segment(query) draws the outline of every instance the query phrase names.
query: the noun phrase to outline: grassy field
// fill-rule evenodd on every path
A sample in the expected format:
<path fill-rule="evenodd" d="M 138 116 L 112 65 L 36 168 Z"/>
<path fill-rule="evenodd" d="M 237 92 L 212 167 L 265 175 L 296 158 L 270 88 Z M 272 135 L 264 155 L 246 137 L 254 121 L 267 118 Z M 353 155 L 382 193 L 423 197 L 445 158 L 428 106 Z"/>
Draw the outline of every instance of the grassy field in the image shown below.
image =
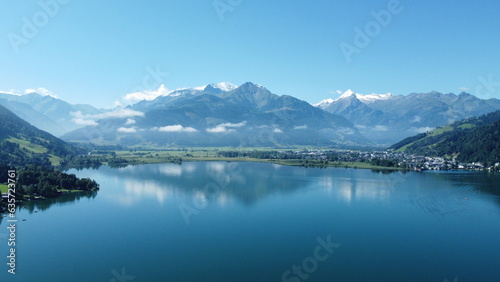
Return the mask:
<path fill-rule="evenodd" d="M 400 148 L 395 151 L 396 152 L 404 152 L 407 148 L 415 143 L 416 142 L 412 142 L 408 144 L 407 144 Z"/>
<path fill-rule="evenodd" d="M 463 124 L 459 126 L 458 127 L 458 128 L 463 129 L 470 129 L 476 126 L 472 125 L 474 124 Z"/>
<path fill-rule="evenodd" d="M 59 166 L 62 160 L 63 159 L 59 157 L 52 154 L 49 157 L 49 161 L 50 161 L 52 165 L 57 166 Z"/>
<path fill-rule="evenodd" d="M 33 144 L 26 140 L 16 139 L 18 138 L 9 137 L 11 138 L 6 139 L 6 141 L 8 141 L 12 143 L 17 143 L 22 148 L 24 148 L 33 153 L 43 153 L 47 152 L 47 149 L 42 146 L 35 144 Z"/>
<path fill-rule="evenodd" d="M 164 163 L 176 162 L 181 158 L 183 162 L 188 161 L 223 161 L 246 162 L 257 162 L 274 163 L 283 165 L 317 167 L 323 167 L 327 166 L 332 167 L 344 167 L 365 169 L 396 170 L 399 168 L 392 168 L 372 165 L 368 163 L 360 162 L 330 162 L 325 165 L 323 161 L 311 160 L 308 161 L 299 159 L 262 159 L 246 157 L 239 157 L 233 158 L 217 156 L 217 153 L 224 150 L 223 148 L 210 149 L 206 148 L 191 148 L 186 150 L 180 151 L 115 151 L 116 157 L 127 160 L 129 164 L 141 164 Z M 243 149 L 227 148 L 226 150 L 239 151 L 246 151 Z M 262 148 L 259 150 L 270 150 L 266 148 Z"/>
<path fill-rule="evenodd" d="M 217 151 L 198 151 L 191 149 L 188 151 L 137 151 L 133 152 L 127 151 L 115 151 L 117 157 L 125 160 L 132 164 L 140 164 L 163 163 L 177 162 L 181 159 L 184 161 L 246 161 L 265 162 L 268 160 L 262 159 L 248 158 L 244 157 L 240 158 L 217 157 Z"/>
<path fill-rule="evenodd" d="M 449 132 L 454 130 L 453 127 L 448 125 L 441 128 L 437 128 L 431 131 L 426 138 L 434 136 L 439 135 L 445 132 Z"/>
<path fill-rule="evenodd" d="M 448 126 L 443 127 L 441 128 L 437 128 L 431 131 L 423 138 L 416 141 L 410 143 L 396 150 L 396 152 L 404 152 L 405 150 L 416 142 L 427 139 L 427 138 L 435 136 L 442 134 L 446 132 L 454 131 L 454 129 L 453 127 L 448 125 Z M 466 126 L 463 128 L 468 128 L 472 127 L 472 125 L 468 124 L 469 125 L 465 124 L 460 126 Z M 470 127 L 466 127 L 469 126 L 471 126 Z"/>

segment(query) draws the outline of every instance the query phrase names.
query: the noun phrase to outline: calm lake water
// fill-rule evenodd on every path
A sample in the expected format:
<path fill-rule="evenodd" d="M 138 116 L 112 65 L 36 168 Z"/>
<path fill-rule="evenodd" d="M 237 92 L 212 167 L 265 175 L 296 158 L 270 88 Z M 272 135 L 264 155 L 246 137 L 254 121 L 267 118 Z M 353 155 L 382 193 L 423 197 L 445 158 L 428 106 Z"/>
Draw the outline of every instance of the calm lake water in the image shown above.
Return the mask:
<path fill-rule="evenodd" d="M 301 281 L 500 281 L 500 180 L 498 175 L 466 172 L 382 173 L 369 170 L 334 168 L 321 169 L 284 166 L 262 163 L 190 162 L 181 164 L 161 164 L 68 171 L 80 177 L 91 177 L 101 184 L 101 190 L 95 193 L 71 194 L 54 200 L 40 201 L 19 208 L 17 212 L 16 245 L 16 275 L 8 274 L 7 218 L 3 218 L 0 228 L 0 281 Z"/>

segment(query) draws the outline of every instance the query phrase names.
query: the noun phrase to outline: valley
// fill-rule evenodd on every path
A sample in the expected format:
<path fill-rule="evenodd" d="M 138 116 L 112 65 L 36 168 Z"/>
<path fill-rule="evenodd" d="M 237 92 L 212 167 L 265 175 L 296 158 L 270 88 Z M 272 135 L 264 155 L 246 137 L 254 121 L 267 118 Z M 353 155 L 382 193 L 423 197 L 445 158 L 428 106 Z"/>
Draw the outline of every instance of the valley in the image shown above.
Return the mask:
<path fill-rule="evenodd" d="M 311 281 L 500 281 L 500 244 L 496 243 L 500 232 L 500 21 L 500 1 L 253 1 L 231 0 L 195 1 L 91 1 L 39 0 L 35 1 L 1 1 L 2 36 L 0 68 L 0 258 L 0 282 L 177 281 L 235 282 L 273 281 L 292 282 Z"/>
<path fill-rule="evenodd" d="M 163 149 L 149 150 L 140 150 L 136 149 L 117 151 L 96 150 L 89 153 L 88 158 L 100 164 L 121 167 L 132 165 L 167 163 L 174 163 L 181 164 L 185 162 L 210 161 L 243 162 L 263 162 L 284 165 L 308 167 L 318 167 L 322 168 L 333 167 L 368 169 L 376 170 L 409 171 L 440 170 L 483 171 L 496 172 L 500 171 L 500 163 L 493 163 L 489 165 L 479 162 L 463 162 L 454 157 L 439 157 L 425 156 L 389 150 L 345 150 L 307 147 L 288 149 L 215 147 L 211 148 L 202 148 Z M 89 167 L 84 165 L 79 166 L 75 164 L 74 167 Z"/>
<path fill-rule="evenodd" d="M 424 93 L 411 93 L 407 95 L 385 94 L 358 94 L 350 89 L 337 98 L 330 98 L 313 105 L 288 95 L 277 95 L 261 85 L 248 82 L 238 86 L 227 82 L 210 84 L 204 86 L 171 90 L 155 98 L 112 109 L 98 109 L 90 105 L 74 105 L 50 96 L 42 96 L 36 93 L 20 96 L 0 92 L 0 103 L 33 125 L 69 142 L 108 145 L 166 147 L 238 147 L 335 146 L 339 148 L 357 145 L 387 147 L 411 136 L 445 126 L 454 122 L 500 110 L 500 99 L 481 99 L 465 92 L 459 94 L 434 92 Z"/>

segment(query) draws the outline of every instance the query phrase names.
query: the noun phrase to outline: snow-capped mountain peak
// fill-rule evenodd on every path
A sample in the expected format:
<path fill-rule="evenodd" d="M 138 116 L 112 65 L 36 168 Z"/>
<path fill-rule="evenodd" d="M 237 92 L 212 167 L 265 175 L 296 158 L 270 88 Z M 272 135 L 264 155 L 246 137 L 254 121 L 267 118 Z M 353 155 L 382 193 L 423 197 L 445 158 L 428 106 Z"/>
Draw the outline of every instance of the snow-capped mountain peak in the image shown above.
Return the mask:
<path fill-rule="evenodd" d="M 237 88 L 238 86 L 233 84 L 229 82 L 219 82 L 221 83 L 209 84 L 214 88 L 216 88 L 221 90 L 225 92 L 230 91 L 231 91 Z"/>
<path fill-rule="evenodd" d="M 387 100 L 393 97 L 392 93 L 382 94 L 376 94 L 372 93 L 372 94 L 363 95 L 361 94 L 357 94 L 356 96 L 358 99 L 359 100 L 365 104 L 369 104 L 380 100 Z"/>
<path fill-rule="evenodd" d="M 341 96 L 335 99 L 331 98 L 326 99 L 319 102 L 320 103 L 313 104 L 313 106 L 318 107 L 324 109 L 326 108 L 334 102 L 349 98 L 353 96 L 360 101 L 365 104 L 370 104 L 377 101 L 382 100 L 387 100 L 393 97 L 394 96 L 390 93 L 384 94 L 376 94 L 374 93 L 365 95 L 363 94 L 357 93 L 350 89 L 346 90 Z"/>
<path fill-rule="evenodd" d="M 322 109 L 326 109 L 327 108 L 333 103 L 336 101 L 350 97 L 354 95 L 361 95 L 356 93 L 350 89 L 346 90 L 341 96 L 335 99 L 331 98 L 326 99 L 319 102 L 315 104 L 311 104 L 315 107 L 318 107 Z M 341 92 L 339 91 L 338 91 L 339 93 Z"/>
<path fill-rule="evenodd" d="M 357 93 L 356 93 L 350 89 L 349 89 L 345 92 L 338 98 L 336 100 L 347 98 L 353 95 L 362 95 Z"/>
<path fill-rule="evenodd" d="M 335 99 L 331 98 L 327 98 L 329 99 L 326 99 L 314 104 L 311 104 L 315 107 L 319 107 L 322 108 L 326 107 L 335 101 Z"/>
<path fill-rule="evenodd" d="M 188 90 L 195 91 L 204 91 L 207 86 L 211 86 L 213 88 L 218 89 L 225 92 L 233 90 L 237 88 L 238 86 L 233 84 L 229 82 L 219 82 L 221 83 L 216 83 L 205 85 L 194 87 L 187 87 L 179 88 L 172 92 L 184 91 Z"/>

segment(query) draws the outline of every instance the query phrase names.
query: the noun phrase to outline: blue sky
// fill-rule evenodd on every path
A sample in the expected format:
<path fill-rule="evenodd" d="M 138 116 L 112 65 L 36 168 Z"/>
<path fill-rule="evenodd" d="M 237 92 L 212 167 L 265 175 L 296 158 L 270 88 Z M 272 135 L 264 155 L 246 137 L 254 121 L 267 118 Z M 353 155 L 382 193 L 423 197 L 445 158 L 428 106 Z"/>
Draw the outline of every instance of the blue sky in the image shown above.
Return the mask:
<path fill-rule="evenodd" d="M 404 94 L 434 91 L 459 93 L 464 89 L 483 98 L 500 98 L 500 2 L 496 0 L 475 1 L 389 0 L 360 1 L 356 0 L 263 1 L 257 0 L 133 1 L 59 0 L 24 1 L 0 0 L 0 90 L 21 93 L 28 89 L 44 88 L 70 103 L 85 103 L 108 108 L 131 92 L 153 90 L 163 84 L 169 89 L 198 86 L 227 80 L 238 85 L 248 81 L 264 85 L 273 93 L 291 95 L 312 103 L 328 98 L 337 97 L 336 90 L 352 89 L 360 93 L 385 93 Z M 151 80 L 150 71 L 157 69 L 161 73 Z M 351 55 L 347 56 L 341 46 L 350 46 Z M 372 12 L 385 15 L 378 23 Z M 356 30 L 360 30 L 369 40 L 362 41 Z M 44 10 L 42 3 L 48 3 Z"/>

